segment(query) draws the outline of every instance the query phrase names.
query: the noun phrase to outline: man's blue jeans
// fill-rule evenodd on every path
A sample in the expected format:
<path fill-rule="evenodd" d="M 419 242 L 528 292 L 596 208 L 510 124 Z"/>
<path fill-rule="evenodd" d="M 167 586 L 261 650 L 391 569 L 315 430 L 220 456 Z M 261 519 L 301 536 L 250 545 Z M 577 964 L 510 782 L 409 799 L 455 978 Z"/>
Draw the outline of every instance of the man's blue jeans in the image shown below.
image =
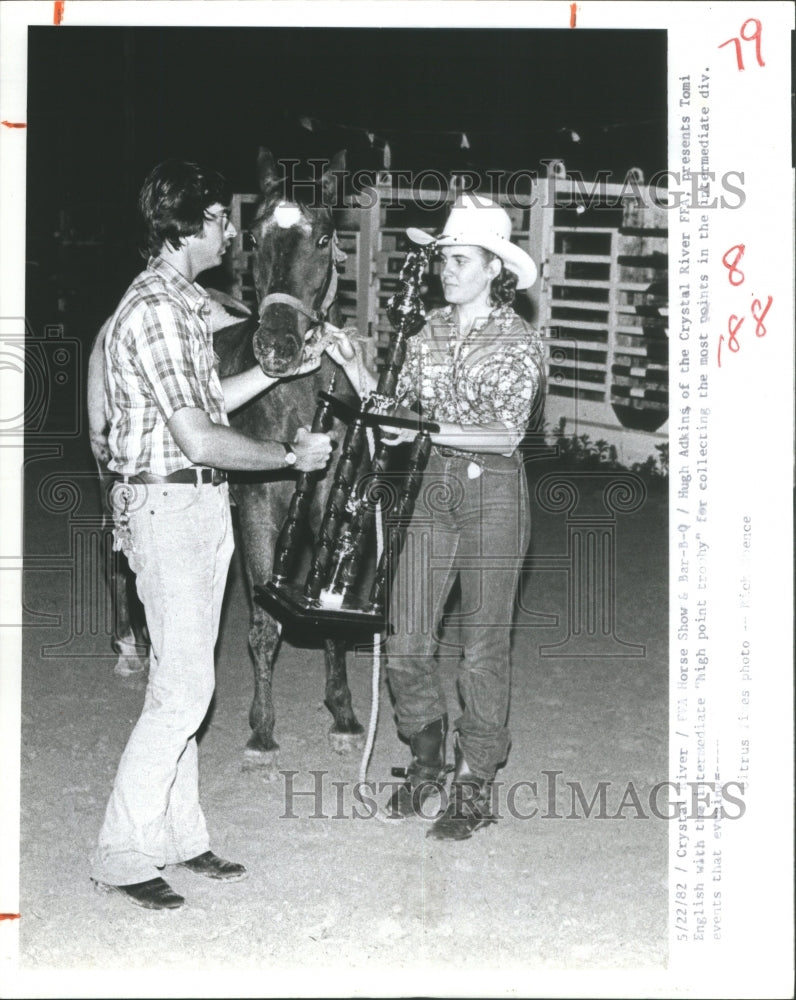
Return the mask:
<path fill-rule="evenodd" d="M 196 733 L 208 710 L 215 686 L 214 652 L 233 541 L 227 486 L 177 484 L 158 486 L 116 485 L 112 492 L 117 538 L 127 555 L 146 614 L 151 643 L 150 675 L 142 713 L 132 732 L 120 762 L 92 863 L 92 877 L 115 886 L 136 883 L 158 877 L 158 867 L 187 860 L 209 849 L 209 837 L 199 799 Z M 125 513 L 129 519 L 129 531 L 123 524 Z"/>
<path fill-rule="evenodd" d="M 482 473 L 466 456 L 442 454 L 434 447 L 429 460 L 392 587 L 390 603 L 393 634 L 387 638 L 388 676 L 395 703 L 399 732 L 407 739 L 447 712 L 438 659 L 442 656 L 460 657 L 458 684 L 465 711 L 455 723 L 464 757 L 475 776 L 491 780 L 508 753 L 510 738 L 507 722 L 510 690 L 510 645 L 515 596 L 520 569 L 530 538 L 530 513 L 525 472 L 519 457 L 481 456 Z M 457 577 L 460 585 L 460 609 L 446 617 L 446 623 L 459 626 L 461 644 L 443 640 L 441 632 L 443 608 Z"/>

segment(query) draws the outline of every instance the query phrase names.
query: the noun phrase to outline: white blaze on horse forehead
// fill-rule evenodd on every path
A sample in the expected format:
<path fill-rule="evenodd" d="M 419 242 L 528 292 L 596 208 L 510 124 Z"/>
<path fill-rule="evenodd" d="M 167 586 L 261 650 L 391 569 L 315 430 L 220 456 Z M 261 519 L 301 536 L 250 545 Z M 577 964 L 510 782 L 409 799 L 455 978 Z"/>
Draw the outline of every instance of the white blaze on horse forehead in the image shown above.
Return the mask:
<path fill-rule="evenodd" d="M 273 215 L 274 222 L 281 228 L 286 229 L 302 224 L 309 229 L 309 223 L 304 220 L 300 209 L 295 203 L 287 202 L 280 202 L 276 208 Z"/>

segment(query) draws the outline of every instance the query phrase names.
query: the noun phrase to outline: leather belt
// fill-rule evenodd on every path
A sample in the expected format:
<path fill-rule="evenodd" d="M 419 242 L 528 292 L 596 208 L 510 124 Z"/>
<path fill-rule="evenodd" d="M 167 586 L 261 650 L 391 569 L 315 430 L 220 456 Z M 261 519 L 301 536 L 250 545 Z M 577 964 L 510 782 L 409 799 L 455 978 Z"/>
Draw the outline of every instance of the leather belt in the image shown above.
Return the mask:
<path fill-rule="evenodd" d="M 190 484 L 197 487 L 202 484 L 217 486 L 227 480 L 227 473 L 221 470 L 204 467 L 193 467 L 179 470 L 166 476 L 143 472 L 133 475 L 119 475 L 118 478 L 125 483 L 149 485 L 154 484 Z"/>

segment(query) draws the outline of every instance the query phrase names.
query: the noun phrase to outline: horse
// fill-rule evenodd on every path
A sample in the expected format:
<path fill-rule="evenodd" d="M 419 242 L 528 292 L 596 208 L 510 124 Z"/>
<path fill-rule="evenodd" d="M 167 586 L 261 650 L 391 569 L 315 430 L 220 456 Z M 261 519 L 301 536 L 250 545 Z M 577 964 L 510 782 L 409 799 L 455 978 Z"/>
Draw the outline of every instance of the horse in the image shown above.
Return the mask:
<path fill-rule="evenodd" d="M 280 376 L 279 382 L 229 416 L 231 425 L 258 439 L 293 441 L 299 428 L 311 424 L 320 391 L 327 391 L 336 379 L 335 394 L 345 399 L 341 384 L 347 380 L 324 352 L 319 367 L 308 374 L 291 377 L 306 359 L 308 350 L 321 351 L 316 335 L 335 296 L 338 268 L 346 258 L 337 245 L 331 206 L 336 179 L 345 168 L 345 153 L 338 153 L 318 183 L 295 190 L 289 198 L 270 151 L 261 148 L 256 162 L 260 194 L 247 235 L 253 243 L 252 268 L 258 303 L 257 317 L 212 324 L 220 377 L 233 375 L 259 364 L 269 377 Z M 279 747 L 274 737 L 275 717 L 271 681 L 283 625 L 253 598 L 254 586 L 270 580 L 276 541 L 294 493 L 295 474 L 282 470 L 260 473 L 230 474 L 230 493 L 237 512 L 238 531 L 251 602 L 251 615 L 248 639 L 254 665 L 254 692 L 249 714 L 250 735 L 244 750 L 243 769 L 258 769 L 268 781 L 277 777 Z M 325 704 L 333 717 L 328 740 L 336 753 L 349 753 L 364 746 L 364 731 L 353 710 L 347 676 L 345 639 L 324 637 L 325 671 Z M 318 481 L 309 517 L 310 528 L 317 532 L 333 476 L 328 470 Z M 101 436 L 90 435 L 96 457 L 102 446 Z M 337 420 L 329 433 L 335 438 L 342 436 Z M 93 397 L 99 396 L 94 382 Z"/>
<path fill-rule="evenodd" d="M 257 169 L 260 196 L 248 234 L 253 244 L 252 269 L 259 310 L 256 321 L 220 330 L 214 340 L 221 376 L 233 375 L 258 363 L 267 374 L 285 379 L 230 416 L 231 425 L 254 437 L 292 442 L 300 426 L 311 424 L 320 391 L 328 390 L 333 380 L 346 382 L 336 365 L 322 352 L 320 367 L 308 375 L 290 378 L 305 360 L 308 341 L 334 296 L 338 268 L 346 257 L 338 248 L 331 208 L 337 176 L 344 170 L 345 153 L 336 155 L 318 185 L 296 189 L 290 199 L 269 150 L 259 150 Z M 246 474 L 230 475 L 231 490 L 236 506 L 246 574 L 250 590 L 270 579 L 276 542 L 294 493 L 295 475 L 282 473 Z M 272 695 L 272 674 L 281 634 L 281 625 L 260 603 L 253 601 L 249 640 L 255 667 L 255 692 L 249 715 L 251 734 L 245 749 L 244 766 L 263 768 L 273 775 L 278 747 L 273 735 L 275 719 Z M 347 676 L 344 639 L 324 639 L 326 674 L 325 703 L 334 718 L 328 734 L 332 748 L 341 754 L 364 746 L 364 731 L 353 710 Z M 333 476 L 327 469 L 316 490 L 310 514 L 310 527 L 317 532 Z M 337 421 L 331 432 L 337 438 L 341 434 Z"/>

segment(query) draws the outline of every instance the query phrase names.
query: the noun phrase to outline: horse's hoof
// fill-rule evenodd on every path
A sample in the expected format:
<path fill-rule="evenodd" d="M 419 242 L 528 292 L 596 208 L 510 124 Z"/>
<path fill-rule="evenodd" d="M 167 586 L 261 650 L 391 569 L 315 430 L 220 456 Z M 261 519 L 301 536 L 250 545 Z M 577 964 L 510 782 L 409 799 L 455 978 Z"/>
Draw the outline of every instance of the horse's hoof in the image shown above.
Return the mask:
<path fill-rule="evenodd" d="M 364 732 L 356 733 L 341 733 L 331 729 L 328 735 L 329 740 L 332 750 L 336 753 L 342 755 L 350 754 L 365 747 L 365 736 Z"/>
<path fill-rule="evenodd" d="M 257 772 L 265 782 L 277 781 L 279 770 L 278 749 L 268 750 L 260 750 L 247 746 L 244 750 L 242 768 L 243 772 Z"/>

